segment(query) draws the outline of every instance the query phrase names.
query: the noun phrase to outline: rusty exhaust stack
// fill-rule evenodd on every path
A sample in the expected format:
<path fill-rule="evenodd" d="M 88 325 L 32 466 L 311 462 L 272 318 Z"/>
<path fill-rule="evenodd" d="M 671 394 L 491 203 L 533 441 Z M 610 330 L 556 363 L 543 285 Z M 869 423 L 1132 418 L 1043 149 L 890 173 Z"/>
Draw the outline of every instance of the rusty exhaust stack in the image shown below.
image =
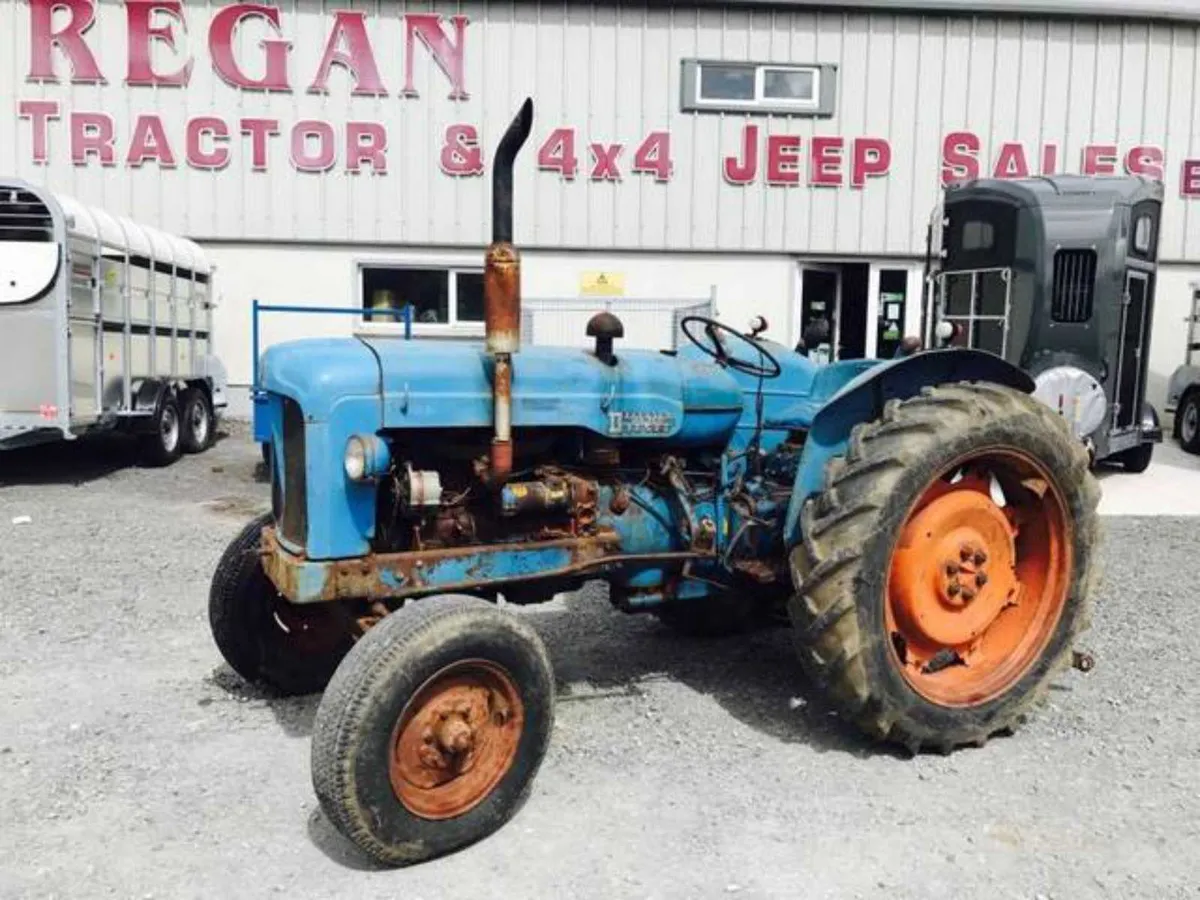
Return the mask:
<path fill-rule="evenodd" d="M 485 257 L 484 290 L 485 344 L 487 353 L 494 358 L 493 394 L 494 398 L 494 430 L 488 479 L 494 486 L 502 485 L 511 473 L 513 464 L 511 424 L 512 355 L 520 350 L 520 255 L 513 244 L 513 169 L 516 156 L 528 137 L 531 129 L 533 112 L 532 100 L 527 98 L 500 141 L 493 162 L 493 237 Z"/>

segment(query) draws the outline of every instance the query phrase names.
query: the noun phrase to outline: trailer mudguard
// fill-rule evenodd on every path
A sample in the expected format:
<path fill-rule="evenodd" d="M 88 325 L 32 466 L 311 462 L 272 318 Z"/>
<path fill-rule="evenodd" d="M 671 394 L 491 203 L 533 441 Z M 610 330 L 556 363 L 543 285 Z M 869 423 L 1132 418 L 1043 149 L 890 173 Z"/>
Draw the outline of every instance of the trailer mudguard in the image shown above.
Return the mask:
<path fill-rule="evenodd" d="M 1033 393 L 1035 383 L 1028 373 L 990 352 L 961 348 L 928 351 L 888 361 L 861 373 L 842 387 L 816 412 L 807 435 L 789 505 L 785 527 L 785 540 L 790 549 L 799 539 L 799 515 L 805 501 L 823 489 L 825 469 L 831 458 L 845 451 L 851 431 L 856 424 L 881 417 L 885 401 L 915 396 L 925 386 L 965 381 L 980 381 L 996 383 L 1028 393 Z"/>

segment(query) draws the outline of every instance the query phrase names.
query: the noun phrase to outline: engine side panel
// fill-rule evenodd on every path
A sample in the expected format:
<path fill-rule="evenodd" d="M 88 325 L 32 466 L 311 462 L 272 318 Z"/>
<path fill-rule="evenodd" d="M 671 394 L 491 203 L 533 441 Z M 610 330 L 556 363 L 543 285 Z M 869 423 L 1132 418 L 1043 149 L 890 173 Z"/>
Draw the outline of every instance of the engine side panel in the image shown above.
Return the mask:
<path fill-rule="evenodd" d="M 610 438 L 670 440 L 674 445 L 724 444 L 743 412 L 743 396 L 736 381 L 717 366 L 692 359 L 643 350 L 618 350 L 616 364 L 609 367 L 582 349 L 531 346 L 513 355 L 512 420 L 513 428 L 581 428 Z M 492 361 L 479 344 L 460 342 L 419 343 L 385 338 L 367 340 L 381 361 L 384 397 L 382 426 L 389 429 L 450 428 L 489 428 L 493 420 Z"/>

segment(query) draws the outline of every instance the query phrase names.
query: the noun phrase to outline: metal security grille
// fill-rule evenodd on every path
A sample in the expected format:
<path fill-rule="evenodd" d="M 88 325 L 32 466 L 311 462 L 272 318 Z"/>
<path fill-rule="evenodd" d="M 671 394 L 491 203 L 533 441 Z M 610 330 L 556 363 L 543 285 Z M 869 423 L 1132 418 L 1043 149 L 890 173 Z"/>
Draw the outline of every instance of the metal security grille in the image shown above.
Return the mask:
<path fill-rule="evenodd" d="M 587 322 L 598 312 L 609 311 L 621 320 L 625 335 L 617 341 L 617 348 L 622 346 L 643 349 L 677 349 L 685 340 L 679 324 L 687 315 L 716 316 L 715 299 L 690 299 L 605 297 L 601 298 L 526 298 L 522 300 L 521 339 L 523 344 L 544 346 L 591 347 L 595 340 L 586 335 Z"/>
<path fill-rule="evenodd" d="M 1051 302 L 1051 313 L 1053 321 L 1061 323 L 1084 323 L 1092 317 L 1097 256 L 1093 249 L 1060 249 L 1055 253 L 1053 271 Z"/>
<path fill-rule="evenodd" d="M 15 188 L 0 189 L 0 241 L 29 242 L 48 242 L 53 240 L 53 222 L 51 214 L 43 202 L 31 193 Z"/>
<path fill-rule="evenodd" d="M 950 342 L 955 345 L 988 351 L 1001 356 L 1006 353 L 1010 304 L 1011 270 L 1007 268 L 992 268 L 941 273 L 938 277 L 938 314 L 935 319 L 943 319 L 960 326 L 960 334 Z"/>

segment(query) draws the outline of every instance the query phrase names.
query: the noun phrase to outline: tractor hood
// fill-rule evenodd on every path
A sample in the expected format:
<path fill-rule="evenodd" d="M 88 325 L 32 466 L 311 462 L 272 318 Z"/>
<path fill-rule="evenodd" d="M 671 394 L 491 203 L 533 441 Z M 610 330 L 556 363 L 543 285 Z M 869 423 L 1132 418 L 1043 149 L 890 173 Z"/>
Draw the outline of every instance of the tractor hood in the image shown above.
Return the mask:
<path fill-rule="evenodd" d="M 658 438 L 684 445 L 724 440 L 732 432 L 743 410 L 743 394 L 736 380 L 717 366 L 682 350 L 678 355 L 646 350 L 617 350 L 615 364 L 609 366 L 585 349 L 529 346 L 512 355 L 512 427 L 576 427 L 614 438 Z M 478 343 L 441 341 L 415 342 L 386 337 L 363 339 L 379 357 L 384 395 L 383 420 L 384 428 L 487 428 L 492 424 L 494 398 L 492 388 L 493 360 Z"/>
<path fill-rule="evenodd" d="M 350 400 L 377 399 L 380 385 L 379 363 L 369 347 L 356 338 L 310 338 L 290 341 L 269 347 L 261 356 L 259 382 L 266 391 L 295 399 L 309 422 L 328 422 L 335 406 Z"/>

